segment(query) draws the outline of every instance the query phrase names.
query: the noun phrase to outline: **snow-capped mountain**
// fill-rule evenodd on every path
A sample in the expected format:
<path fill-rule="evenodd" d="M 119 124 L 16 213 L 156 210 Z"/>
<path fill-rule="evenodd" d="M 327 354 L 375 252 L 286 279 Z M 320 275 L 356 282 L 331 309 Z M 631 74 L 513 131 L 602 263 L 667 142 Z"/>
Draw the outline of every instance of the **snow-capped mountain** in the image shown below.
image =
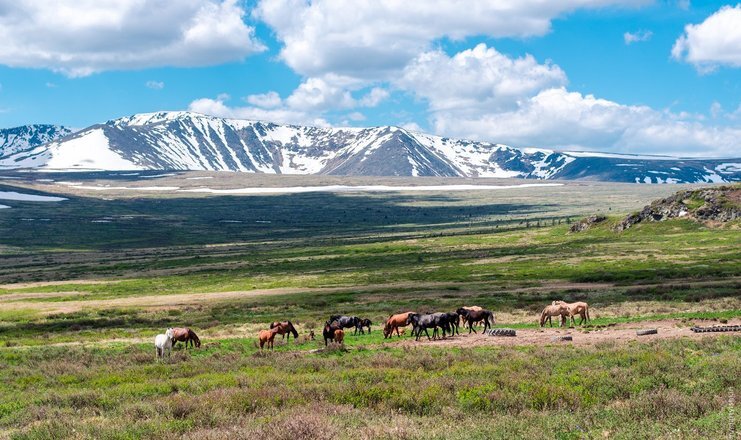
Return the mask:
<path fill-rule="evenodd" d="M 160 112 L 133 115 L 93 126 L 52 142 L 0 157 L 0 168 L 92 169 L 113 170 L 147 169 L 154 170 L 220 170 L 267 173 L 400 176 L 515 177 L 545 179 L 562 178 L 655 183 L 733 181 L 741 180 L 741 159 L 720 160 L 567 152 L 530 148 L 514 148 L 505 145 L 452 139 L 413 132 L 396 127 L 352 128 L 320 128 L 218 118 L 187 112 Z"/>
<path fill-rule="evenodd" d="M 29 125 L 5 129 L 0 129 L 0 161 L 4 158 L 18 154 L 40 145 L 57 140 L 72 133 L 69 128 L 61 126 L 41 124 Z"/>

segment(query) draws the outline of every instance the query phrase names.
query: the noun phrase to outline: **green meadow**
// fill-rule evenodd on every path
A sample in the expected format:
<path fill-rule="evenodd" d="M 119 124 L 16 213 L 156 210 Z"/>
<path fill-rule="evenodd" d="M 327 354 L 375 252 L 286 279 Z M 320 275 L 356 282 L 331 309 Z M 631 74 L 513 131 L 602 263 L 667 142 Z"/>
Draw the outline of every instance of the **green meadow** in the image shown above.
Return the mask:
<path fill-rule="evenodd" d="M 576 336 L 611 328 L 632 328 L 666 321 L 679 330 L 741 319 L 741 224 L 706 225 L 687 220 L 640 224 L 619 234 L 612 228 L 623 216 L 675 191 L 679 187 L 567 183 L 561 187 L 462 192 L 345 194 L 315 193 L 266 196 L 179 196 L 153 193 L 111 194 L 64 192 L 67 201 L 54 203 L 4 202 L 12 208 L 0 211 L 0 438 L 193 438 L 362 439 L 619 438 L 736 438 L 741 387 L 741 340 L 738 334 L 639 340 L 605 340 L 592 344 L 553 344 L 547 331 L 539 343 L 468 344 L 469 336 L 454 336 L 455 344 L 413 343 L 408 336 L 384 341 L 379 325 L 390 313 L 448 311 L 473 303 L 493 310 L 498 326 L 536 333 L 539 311 L 554 299 L 590 302 L 591 326 L 573 330 Z M 344 346 L 322 350 L 321 327 L 331 313 L 368 317 L 375 323 L 371 335 L 347 335 Z M 203 347 L 191 351 L 177 345 L 168 361 L 155 361 L 152 338 L 172 326 L 190 326 L 201 336 Z M 274 352 L 260 352 L 254 336 L 271 321 L 290 319 L 299 327 L 299 341 L 277 341 Z M 606 214 L 609 220 L 581 233 L 569 233 L 570 224 L 592 213 Z M 3 190 L 61 191 L 28 178 Z M 162 185 L 182 184 L 183 176 L 175 176 Z M 306 338 L 312 329 L 318 340 Z"/>

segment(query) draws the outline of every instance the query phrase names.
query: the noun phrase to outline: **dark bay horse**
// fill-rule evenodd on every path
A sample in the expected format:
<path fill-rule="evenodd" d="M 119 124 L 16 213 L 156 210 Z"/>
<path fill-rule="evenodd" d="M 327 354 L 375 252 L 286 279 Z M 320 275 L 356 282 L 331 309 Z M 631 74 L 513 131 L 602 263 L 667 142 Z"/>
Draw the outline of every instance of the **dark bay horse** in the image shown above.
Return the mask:
<path fill-rule="evenodd" d="M 364 327 L 366 327 L 368 331 L 369 335 L 371 332 L 371 327 L 372 323 L 371 320 L 366 318 L 367 319 L 359 319 L 357 324 L 355 330 L 354 334 L 357 334 L 358 330 L 361 334 L 364 334 Z"/>
<path fill-rule="evenodd" d="M 475 311 L 477 310 L 468 310 L 460 307 L 457 311 L 458 314 L 464 317 L 464 322 L 468 323 L 469 329 L 469 334 L 472 332 L 477 333 L 473 326 L 475 322 L 482 321 L 484 322 L 484 332 L 490 327 L 490 321 L 492 326 L 494 323 L 494 316 L 492 312 L 486 309 Z"/>
<path fill-rule="evenodd" d="M 186 327 L 187 328 L 172 328 L 173 332 L 172 345 L 174 347 L 177 341 L 184 342 L 186 349 L 190 343 L 191 348 L 195 345 L 196 348 L 200 348 L 201 344 L 199 337 L 191 329 Z"/>
<path fill-rule="evenodd" d="M 270 329 L 278 328 L 277 333 L 281 335 L 284 340 L 287 334 L 288 341 L 290 339 L 290 335 L 293 334 L 295 340 L 298 338 L 298 333 L 295 328 L 291 321 L 285 321 L 281 322 L 274 322 L 270 324 Z"/>
<path fill-rule="evenodd" d="M 337 321 L 327 321 L 323 329 L 323 336 L 325 344 L 325 348 L 328 344 L 328 340 L 329 341 L 335 342 L 335 332 L 338 330 L 342 330 L 342 328 Z"/>

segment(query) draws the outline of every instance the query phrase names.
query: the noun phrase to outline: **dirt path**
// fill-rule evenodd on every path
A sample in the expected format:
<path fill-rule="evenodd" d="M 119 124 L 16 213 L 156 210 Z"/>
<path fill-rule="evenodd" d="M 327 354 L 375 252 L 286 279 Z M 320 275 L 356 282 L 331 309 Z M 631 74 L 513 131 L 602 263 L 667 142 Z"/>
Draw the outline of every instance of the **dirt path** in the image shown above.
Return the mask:
<path fill-rule="evenodd" d="M 586 330 L 578 328 L 562 329 L 557 327 L 540 329 L 517 329 L 516 337 L 497 337 L 480 334 L 463 334 L 441 340 L 427 340 L 425 335 L 419 342 L 410 337 L 407 329 L 406 334 L 400 338 L 394 337 L 379 344 L 369 343 L 364 349 L 383 346 L 400 347 L 465 347 L 507 346 L 562 345 L 627 344 L 633 342 L 646 342 L 656 340 L 686 338 L 696 340 L 727 335 L 741 337 L 741 332 L 719 332 L 695 333 L 690 330 L 691 325 L 679 319 L 669 319 L 616 324 L 604 328 Z M 214 332 L 198 332 L 204 345 L 224 339 L 254 338 L 261 324 L 246 324 L 241 326 L 219 329 Z M 135 344 L 151 342 L 152 337 L 133 337 L 131 338 L 115 338 L 86 342 L 64 342 L 47 344 L 43 346 L 102 346 L 115 343 Z M 691 321 L 693 325 L 703 326 L 730 325 L 741 325 L 741 318 L 731 319 L 726 325 L 714 320 L 695 319 Z M 657 329 L 658 333 L 654 335 L 637 336 L 636 330 Z M 553 339 L 567 335 L 572 336 L 573 341 L 561 341 Z M 350 335 L 348 341 L 362 341 L 362 336 Z M 305 334 L 304 329 L 300 329 L 299 334 Z M 310 353 L 306 350 L 296 351 L 302 353 Z M 28 348 L 25 346 L 17 346 L 12 348 Z M 283 342 L 277 341 L 276 345 L 280 346 Z"/>
<path fill-rule="evenodd" d="M 672 339 L 681 338 L 700 339 L 708 337 L 716 337 L 720 335 L 734 335 L 741 338 L 741 332 L 724 332 L 696 333 L 691 331 L 689 326 L 681 320 L 672 320 L 646 321 L 618 324 L 599 329 L 582 330 L 578 328 L 566 329 L 559 328 L 529 329 L 516 329 L 516 337 L 498 337 L 479 334 L 464 334 L 443 340 L 427 341 L 425 335 L 418 343 L 409 337 L 398 343 L 404 346 L 439 346 L 466 347 L 489 346 L 512 346 L 558 344 L 586 345 L 604 343 L 626 344 L 636 340 L 642 342 L 660 339 Z M 691 320 L 695 325 L 702 326 L 721 325 L 717 320 Z M 637 336 L 636 331 L 644 329 L 658 329 L 656 335 Z M 572 337 L 573 341 L 559 341 L 553 339 L 567 335 Z M 741 325 L 741 319 L 731 319 L 727 325 Z"/>

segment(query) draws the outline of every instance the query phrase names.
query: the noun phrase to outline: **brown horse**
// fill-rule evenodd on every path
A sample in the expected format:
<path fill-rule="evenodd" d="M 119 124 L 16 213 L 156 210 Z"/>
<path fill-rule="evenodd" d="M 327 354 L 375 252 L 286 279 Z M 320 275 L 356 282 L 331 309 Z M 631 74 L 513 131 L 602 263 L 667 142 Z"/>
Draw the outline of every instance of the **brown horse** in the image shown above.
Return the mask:
<path fill-rule="evenodd" d="M 273 349 L 274 339 L 278 332 L 278 328 L 274 328 L 269 330 L 261 330 L 258 335 L 260 349 L 262 350 L 266 342 L 271 350 Z"/>
<path fill-rule="evenodd" d="M 341 329 L 337 329 L 334 333 L 334 342 L 338 344 L 343 344 L 345 332 Z"/>
<path fill-rule="evenodd" d="M 561 322 L 559 326 L 562 327 L 565 323 L 569 314 L 569 309 L 565 305 L 559 304 L 553 304 L 545 307 L 542 312 L 540 318 L 540 326 L 544 327 L 546 320 L 547 320 L 552 328 L 552 323 L 551 316 L 561 316 Z"/>
<path fill-rule="evenodd" d="M 478 306 L 464 306 L 460 308 L 470 311 L 475 311 L 475 312 L 484 310 L 482 307 Z M 466 321 L 464 316 L 463 315 L 459 313 L 459 325 L 461 326 L 465 326 Z M 481 321 L 477 321 L 477 322 L 473 324 L 481 324 L 482 326 L 483 322 Z"/>
<path fill-rule="evenodd" d="M 187 328 L 173 328 L 173 332 L 172 345 L 174 347 L 177 341 L 184 342 L 186 349 L 190 343 L 191 348 L 195 345 L 196 348 L 200 348 L 201 344 L 199 337 L 191 329 L 186 327 Z"/>
<path fill-rule="evenodd" d="M 399 331 L 399 327 L 405 327 L 409 325 L 409 315 L 414 312 L 406 312 L 403 313 L 392 315 L 387 319 L 383 330 L 384 338 L 390 338 L 395 330 L 399 338 L 401 335 Z"/>
<path fill-rule="evenodd" d="M 569 316 L 571 320 L 572 326 L 576 325 L 574 316 L 579 315 L 580 317 L 580 321 L 578 325 L 581 325 L 586 322 L 588 323 L 591 319 L 589 315 L 589 307 L 587 303 L 583 302 L 567 303 L 563 301 L 553 301 L 552 305 L 564 305 L 568 308 L 569 312 Z"/>
<path fill-rule="evenodd" d="M 286 338 L 286 335 L 288 335 L 288 340 L 290 340 L 290 335 L 293 334 L 294 339 L 298 338 L 298 333 L 295 328 L 291 321 L 286 321 L 282 322 L 274 322 L 270 324 L 270 329 L 278 328 L 278 334 L 282 335 L 282 339 Z"/>

